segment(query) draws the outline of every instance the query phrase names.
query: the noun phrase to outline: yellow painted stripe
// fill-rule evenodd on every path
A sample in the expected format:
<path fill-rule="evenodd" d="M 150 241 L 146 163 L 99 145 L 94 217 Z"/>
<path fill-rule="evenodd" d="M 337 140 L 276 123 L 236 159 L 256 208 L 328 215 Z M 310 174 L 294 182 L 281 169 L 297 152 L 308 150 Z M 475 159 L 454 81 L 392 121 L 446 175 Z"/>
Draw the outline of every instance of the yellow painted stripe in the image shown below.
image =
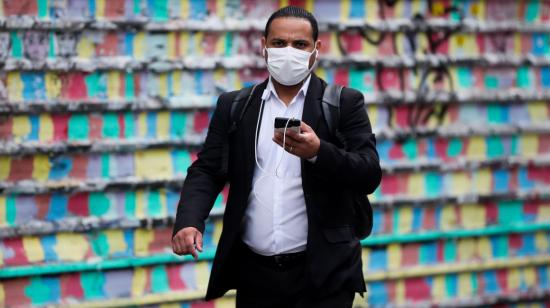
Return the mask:
<path fill-rule="evenodd" d="M 208 284 L 210 269 L 208 263 L 204 262 L 203 262 L 197 264 L 195 268 L 196 274 L 196 279 L 197 287 L 202 290 L 205 290 Z"/>
<path fill-rule="evenodd" d="M 533 134 L 534 135 L 525 135 L 521 137 L 521 145 L 520 150 L 523 156 L 525 157 L 532 158 L 537 156 L 538 154 L 539 143 L 538 136 Z"/>
<path fill-rule="evenodd" d="M 441 215 L 441 220 L 440 222 L 442 231 L 443 230 L 451 230 L 456 228 L 457 220 L 455 209 L 453 206 L 447 205 L 442 208 Z"/>
<path fill-rule="evenodd" d="M 27 115 L 17 115 L 13 117 L 13 124 L 12 133 L 16 140 L 17 141 L 22 141 L 22 140 L 27 138 L 31 131 L 31 124 Z"/>
<path fill-rule="evenodd" d="M 538 231 L 540 232 L 536 232 L 535 237 L 535 244 L 537 251 L 541 252 L 542 253 L 547 253 L 549 246 L 548 239 L 546 235 L 546 232 L 542 231 Z"/>
<path fill-rule="evenodd" d="M 93 42 L 85 35 L 82 35 L 77 45 L 77 53 L 80 58 L 90 59 L 95 53 L 95 50 Z"/>
<path fill-rule="evenodd" d="M 445 297 L 445 283 L 444 276 L 442 275 L 438 275 L 433 278 L 433 284 L 431 290 L 431 296 L 434 300 L 439 302 L 443 300 Z"/>
<path fill-rule="evenodd" d="M 542 101 L 535 101 L 537 102 L 532 102 L 527 105 L 528 112 L 530 116 L 531 121 L 547 121 L 548 119 L 547 107 L 547 103 Z"/>
<path fill-rule="evenodd" d="M 478 246 L 477 250 L 480 258 L 484 259 L 485 260 L 489 260 L 492 256 L 493 255 L 492 250 L 492 246 L 488 237 L 481 237 L 477 242 L 477 246 Z"/>
<path fill-rule="evenodd" d="M 43 261 L 44 259 L 44 252 L 39 238 L 34 236 L 26 236 L 24 237 L 23 238 L 23 245 L 25 254 L 30 263 L 34 263 Z"/>
<path fill-rule="evenodd" d="M 305 3 L 305 9 L 310 12 L 314 12 L 314 0 L 306 0 Z"/>
<path fill-rule="evenodd" d="M 11 160 L 10 156 L 0 156 L 0 180 L 2 181 L 6 181 L 8 178 L 10 173 L 11 165 Z"/>
<path fill-rule="evenodd" d="M 134 53 L 134 57 L 138 59 L 143 59 L 145 56 L 145 32 L 139 32 L 134 38 L 134 44 L 133 49 Z"/>
<path fill-rule="evenodd" d="M 187 19 L 189 16 L 190 9 L 189 4 L 190 1 L 188 0 L 180 0 L 180 15 L 181 19 Z"/>
<path fill-rule="evenodd" d="M 341 4 L 340 9 L 340 21 L 342 22 L 346 22 L 349 20 L 350 6 L 350 0 L 341 0 L 340 3 Z"/>
<path fill-rule="evenodd" d="M 424 174 L 420 173 L 414 173 L 408 177 L 408 194 L 412 197 L 421 197 L 425 196 L 425 187 Z"/>
<path fill-rule="evenodd" d="M 145 289 L 147 281 L 147 273 L 145 268 L 137 268 L 134 272 L 132 283 L 132 288 L 131 292 L 132 296 L 140 296 L 144 294 Z"/>
<path fill-rule="evenodd" d="M 477 3 L 473 3 L 471 9 L 471 13 L 474 17 L 480 21 L 484 21 L 485 20 L 486 8 L 486 1 L 484 0 L 478 0 Z"/>
<path fill-rule="evenodd" d="M 107 88 L 108 96 L 111 99 L 119 99 L 120 97 L 120 91 L 121 87 L 120 82 L 120 72 L 118 71 L 110 71 L 108 74 Z"/>
<path fill-rule="evenodd" d="M 95 13 L 97 18 L 100 19 L 104 18 L 105 16 L 105 8 L 106 4 L 105 0 L 95 0 L 96 7 L 96 11 Z"/>
<path fill-rule="evenodd" d="M 475 239 L 471 238 L 462 238 L 458 241 L 458 245 L 457 249 L 459 256 L 460 261 L 472 260 L 475 256 L 476 251 L 475 253 L 476 244 Z"/>
<path fill-rule="evenodd" d="M 373 21 L 377 21 L 379 18 L 378 11 L 378 1 L 376 0 L 365 0 L 366 15 L 366 20 L 371 22 Z"/>
<path fill-rule="evenodd" d="M 522 272 L 523 280 L 525 283 L 527 287 L 536 287 L 537 285 L 537 275 L 534 267 L 527 267 L 529 268 L 525 268 Z"/>
<path fill-rule="evenodd" d="M 395 270 L 400 268 L 401 266 L 401 256 L 402 254 L 401 249 L 401 245 L 396 243 L 393 243 L 388 245 L 387 251 L 388 257 L 388 270 Z"/>
<path fill-rule="evenodd" d="M 43 142 L 46 142 L 53 141 L 54 135 L 54 127 L 52 119 L 50 115 L 48 114 L 41 114 L 39 118 L 40 125 L 39 136 L 39 140 Z"/>
<path fill-rule="evenodd" d="M 22 95 L 24 86 L 20 76 L 19 72 L 13 72 L 13 71 L 8 73 L 7 78 L 8 98 L 13 101 L 19 101 L 17 102 L 23 101 L 23 99 Z"/>
<path fill-rule="evenodd" d="M 159 90 L 158 88 L 159 94 L 160 96 L 164 98 L 168 98 L 168 77 L 167 73 L 163 72 L 165 73 L 160 73 L 158 76 L 158 84 Z"/>
<path fill-rule="evenodd" d="M 466 229 L 476 229 L 485 227 L 486 215 L 486 211 L 484 206 L 477 204 L 465 204 L 459 207 L 461 213 L 462 221 L 462 226 Z"/>
<path fill-rule="evenodd" d="M 468 158 L 471 159 L 484 159 L 486 156 L 486 146 L 485 137 L 479 136 L 474 136 L 476 137 L 471 137 L 468 144 L 467 153 L 466 153 Z"/>
<path fill-rule="evenodd" d="M 40 154 L 35 156 L 34 155 L 33 168 L 32 179 L 43 182 L 47 180 L 49 175 L 50 169 L 50 162 L 48 157 L 49 156 Z"/>
<path fill-rule="evenodd" d="M 176 58 L 176 33 L 174 32 L 169 32 L 168 35 L 167 40 L 168 58 L 173 60 L 174 59 Z"/>
<path fill-rule="evenodd" d="M 176 70 L 172 72 L 172 87 L 173 95 L 177 97 L 178 96 L 180 96 L 182 92 L 181 89 L 181 78 L 182 78 L 180 70 Z"/>
<path fill-rule="evenodd" d="M 460 273 L 458 276 L 458 296 L 462 298 L 466 298 L 472 296 L 473 294 L 472 290 L 471 277 L 471 273 Z"/>
<path fill-rule="evenodd" d="M 109 253 L 112 254 L 123 252 L 127 251 L 127 245 L 124 236 L 123 230 L 116 230 L 110 229 L 112 230 L 107 230 L 103 231 L 107 239 L 107 241 L 109 249 Z"/>
<path fill-rule="evenodd" d="M 137 133 L 138 137 L 145 137 L 147 133 L 147 113 L 145 112 L 141 112 L 138 114 L 137 127 Z"/>
<path fill-rule="evenodd" d="M 154 234 L 152 229 L 140 229 L 142 228 L 138 229 L 134 232 L 134 252 L 136 256 L 145 256 L 149 254 L 149 246 L 151 242 L 152 242 L 154 238 Z"/>
<path fill-rule="evenodd" d="M 226 1 L 224 0 L 216 0 L 216 15 L 221 19 L 225 18 L 225 11 Z"/>
<path fill-rule="evenodd" d="M 289 1 L 287 0 L 280 0 L 280 8 L 285 7 L 289 5 Z"/>
<path fill-rule="evenodd" d="M 514 291 L 519 289 L 521 282 L 521 274 L 519 269 L 517 268 L 512 268 L 507 270 L 507 290 Z"/>
<path fill-rule="evenodd" d="M 405 292 L 405 287 L 404 280 L 402 279 L 398 279 L 395 286 L 395 293 L 396 291 L 395 298 L 395 303 L 399 305 L 400 305 L 404 304 L 406 299 Z"/>
<path fill-rule="evenodd" d="M 162 140 L 163 139 L 168 139 L 169 137 L 170 123 L 170 113 L 167 111 L 160 111 L 157 115 L 157 138 Z"/>
<path fill-rule="evenodd" d="M 411 207 L 402 207 L 398 209 L 394 209 L 399 211 L 399 218 L 398 233 L 401 234 L 407 234 L 411 232 L 412 232 L 413 218 L 413 208 Z"/>
<path fill-rule="evenodd" d="M 0 195 L 0 226 L 4 226 L 7 225 L 7 216 L 6 218 L 7 212 L 7 201 L 5 196 L 4 195 Z M 0 266 L 3 259 L 0 255 Z M 0 250 L 0 254 L 1 252 L 3 250 Z"/>
<path fill-rule="evenodd" d="M 478 172 L 475 173 L 474 178 L 476 192 L 479 194 L 487 194 L 491 193 L 492 189 L 492 177 L 491 170 L 487 168 L 482 168 L 484 169 L 478 169 Z"/>
<path fill-rule="evenodd" d="M 54 247 L 54 250 L 57 254 L 60 260 L 65 261 L 69 261 L 76 262 L 84 260 L 87 254 L 91 247 L 90 247 L 89 243 L 84 235 L 79 233 L 69 233 L 65 232 L 63 233 L 58 233 L 56 236 L 56 243 Z"/>
<path fill-rule="evenodd" d="M 46 93 L 47 98 L 51 99 L 55 99 L 59 97 L 61 93 L 61 87 L 62 85 L 60 80 L 57 75 L 57 74 L 50 72 L 45 73 Z"/>
<path fill-rule="evenodd" d="M 145 218 L 145 209 L 146 205 L 145 200 L 146 200 L 145 191 L 139 189 L 136 193 L 136 203 L 135 214 L 136 218 Z"/>
<path fill-rule="evenodd" d="M 0 306 L 4 306 L 5 304 L 5 294 L 4 287 L 2 283 L 0 283 Z M 0 261 L 0 265 L 2 265 L 2 261 Z M 2 5 L 1 3 L 0 6 Z M 1 254 L 1 250 L 0 253 Z M 2 15 L 3 17 L 3 14 Z M 1 258 L 1 255 L 0 256 Z"/>

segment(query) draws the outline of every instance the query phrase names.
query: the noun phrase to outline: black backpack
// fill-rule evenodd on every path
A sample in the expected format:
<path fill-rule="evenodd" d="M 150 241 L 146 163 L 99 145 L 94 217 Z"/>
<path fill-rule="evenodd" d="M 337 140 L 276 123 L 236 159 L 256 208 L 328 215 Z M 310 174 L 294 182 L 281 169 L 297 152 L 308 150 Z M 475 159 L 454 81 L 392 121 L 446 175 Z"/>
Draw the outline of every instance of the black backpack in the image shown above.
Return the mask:
<path fill-rule="evenodd" d="M 327 85 L 323 93 L 322 104 L 323 115 L 327 126 L 332 135 L 341 141 L 343 141 L 338 130 L 340 118 L 340 98 L 343 87 L 339 85 Z M 372 208 L 366 195 L 361 195 L 357 194 L 354 198 L 355 235 L 360 239 L 366 238 L 372 232 L 373 216 Z M 254 92 L 258 84 L 253 86 L 244 88 L 239 91 L 232 104 L 230 113 L 231 124 L 229 131 L 230 134 L 236 130 L 246 111 L 249 105 Z M 223 170 L 227 171 L 228 163 L 228 144 L 227 141 L 224 147 L 222 166 Z"/>

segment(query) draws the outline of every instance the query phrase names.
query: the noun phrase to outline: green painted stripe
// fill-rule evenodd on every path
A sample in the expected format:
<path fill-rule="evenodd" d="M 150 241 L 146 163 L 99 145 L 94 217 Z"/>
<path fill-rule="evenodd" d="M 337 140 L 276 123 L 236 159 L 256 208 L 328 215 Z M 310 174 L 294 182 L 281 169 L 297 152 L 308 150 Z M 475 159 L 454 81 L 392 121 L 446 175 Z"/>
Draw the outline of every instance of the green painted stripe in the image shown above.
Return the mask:
<path fill-rule="evenodd" d="M 412 234 L 396 235 L 392 234 L 373 236 L 361 241 L 362 244 L 366 246 L 375 245 L 384 245 L 389 243 L 398 242 L 403 243 L 408 242 L 425 241 L 441 239 L 460 238 L 466 237 L 487 236 L 504 233 L 521 233 L 550 230 L 550 223 L 528 224 L 523 223 L 504 226 L 493 226 L 482 229 L 466 230 L 463 229 L 450 231 L 434 231 L 417 234 Z"/>
<path fill-rule="evenodd" d="M 189 262 L 194 260 L 191 256 L 184 256 L 182 257 L 171 254 L 164 254 L 146 257 L 113 259 L 95 263 L 89 262 L 82 262 L 66 264 L 51 264 L 39 266 L 23 266 L 7 268 L 3 268 L 0 272 L 0 278 L 10 278 L 72 272 L 83 271 L 111 270 L 131 267 L 150 266 L 159 264 Z M 450 232 L 435 231 L 418 234 L 392 235 L 384 235 L 374 236 L 361 241 L 362 246 L 383 245 L 391 243 L 402 243 L 443 239 L 483 236 L 487 236 L 505 233 L 524 233 L 550 230 L 550 223 L 540 224 L 525 224 L 521 224 L 504 226 L 498 226 L 475 230 L 458 230 Z M 198 261 L 209 261 L 213 260 L 215 253 L 215 249 L 209 249 L 199 254 Z"/>
<path fill-rule="evenodd" d="M 82 262 L 66 264 L 51 264 L 43 266 L 24 266 L 8 268 L 3 268 L 0 272 L 0 278 L 10 278 L 30 276 L 58 274 L 62 273 L 84 271 L 91 271 L 110 270 L 133 267 L 150 266 L 160 264 L 188 262 L 194 259 L 190 256 L 178 256 L 171 254 L 163 254 L 149 257 L 135 258 L 129 258 L 109 260 L 95 263 L 91 262 Z M 205 251 L 199 255 L 199 261 L 206 261 L 213 260 L 216 249 L 205 250 Z"/>

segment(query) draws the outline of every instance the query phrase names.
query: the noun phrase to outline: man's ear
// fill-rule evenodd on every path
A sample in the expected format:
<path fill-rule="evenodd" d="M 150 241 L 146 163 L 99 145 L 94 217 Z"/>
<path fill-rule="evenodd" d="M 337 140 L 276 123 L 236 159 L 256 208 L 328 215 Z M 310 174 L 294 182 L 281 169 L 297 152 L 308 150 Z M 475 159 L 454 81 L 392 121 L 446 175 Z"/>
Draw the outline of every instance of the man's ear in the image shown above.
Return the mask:
<path fill-rule="evenodd" d="M 316 58 L 318 58 L 320 50 L 321 50 L 322 46 L 322 42 L 321 40 L 317 40 L 316 43 L 316 50 L 317 50 L 316 54 Z"/>
<path fill-rule="evenodd" d="M 267 55 L 265 55 L 266 39 L 264 36 L 262 36 L 261 41 L 261 55 L 265 57 Z"/>

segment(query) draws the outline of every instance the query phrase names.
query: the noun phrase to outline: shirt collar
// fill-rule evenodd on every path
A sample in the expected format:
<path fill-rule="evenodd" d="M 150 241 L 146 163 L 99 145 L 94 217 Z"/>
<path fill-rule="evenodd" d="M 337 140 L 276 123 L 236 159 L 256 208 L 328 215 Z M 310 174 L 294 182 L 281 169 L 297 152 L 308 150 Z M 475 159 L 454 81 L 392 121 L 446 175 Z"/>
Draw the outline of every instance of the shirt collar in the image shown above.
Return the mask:
<path fill-rule="evenodd" d="M 273 95 L 278 99 L 280 100 L 272 82 L 271 75 L 268 80 L 268 83 L 262 95 L 262 99 L 264 100 L 268 100 L 272 94 Z M 301 95 L 306 96 L 310 81 L 311 77 L 310 73 L 309 75 L 305 80 L 302 86 L 298 92 L 296 96 Z"/>

